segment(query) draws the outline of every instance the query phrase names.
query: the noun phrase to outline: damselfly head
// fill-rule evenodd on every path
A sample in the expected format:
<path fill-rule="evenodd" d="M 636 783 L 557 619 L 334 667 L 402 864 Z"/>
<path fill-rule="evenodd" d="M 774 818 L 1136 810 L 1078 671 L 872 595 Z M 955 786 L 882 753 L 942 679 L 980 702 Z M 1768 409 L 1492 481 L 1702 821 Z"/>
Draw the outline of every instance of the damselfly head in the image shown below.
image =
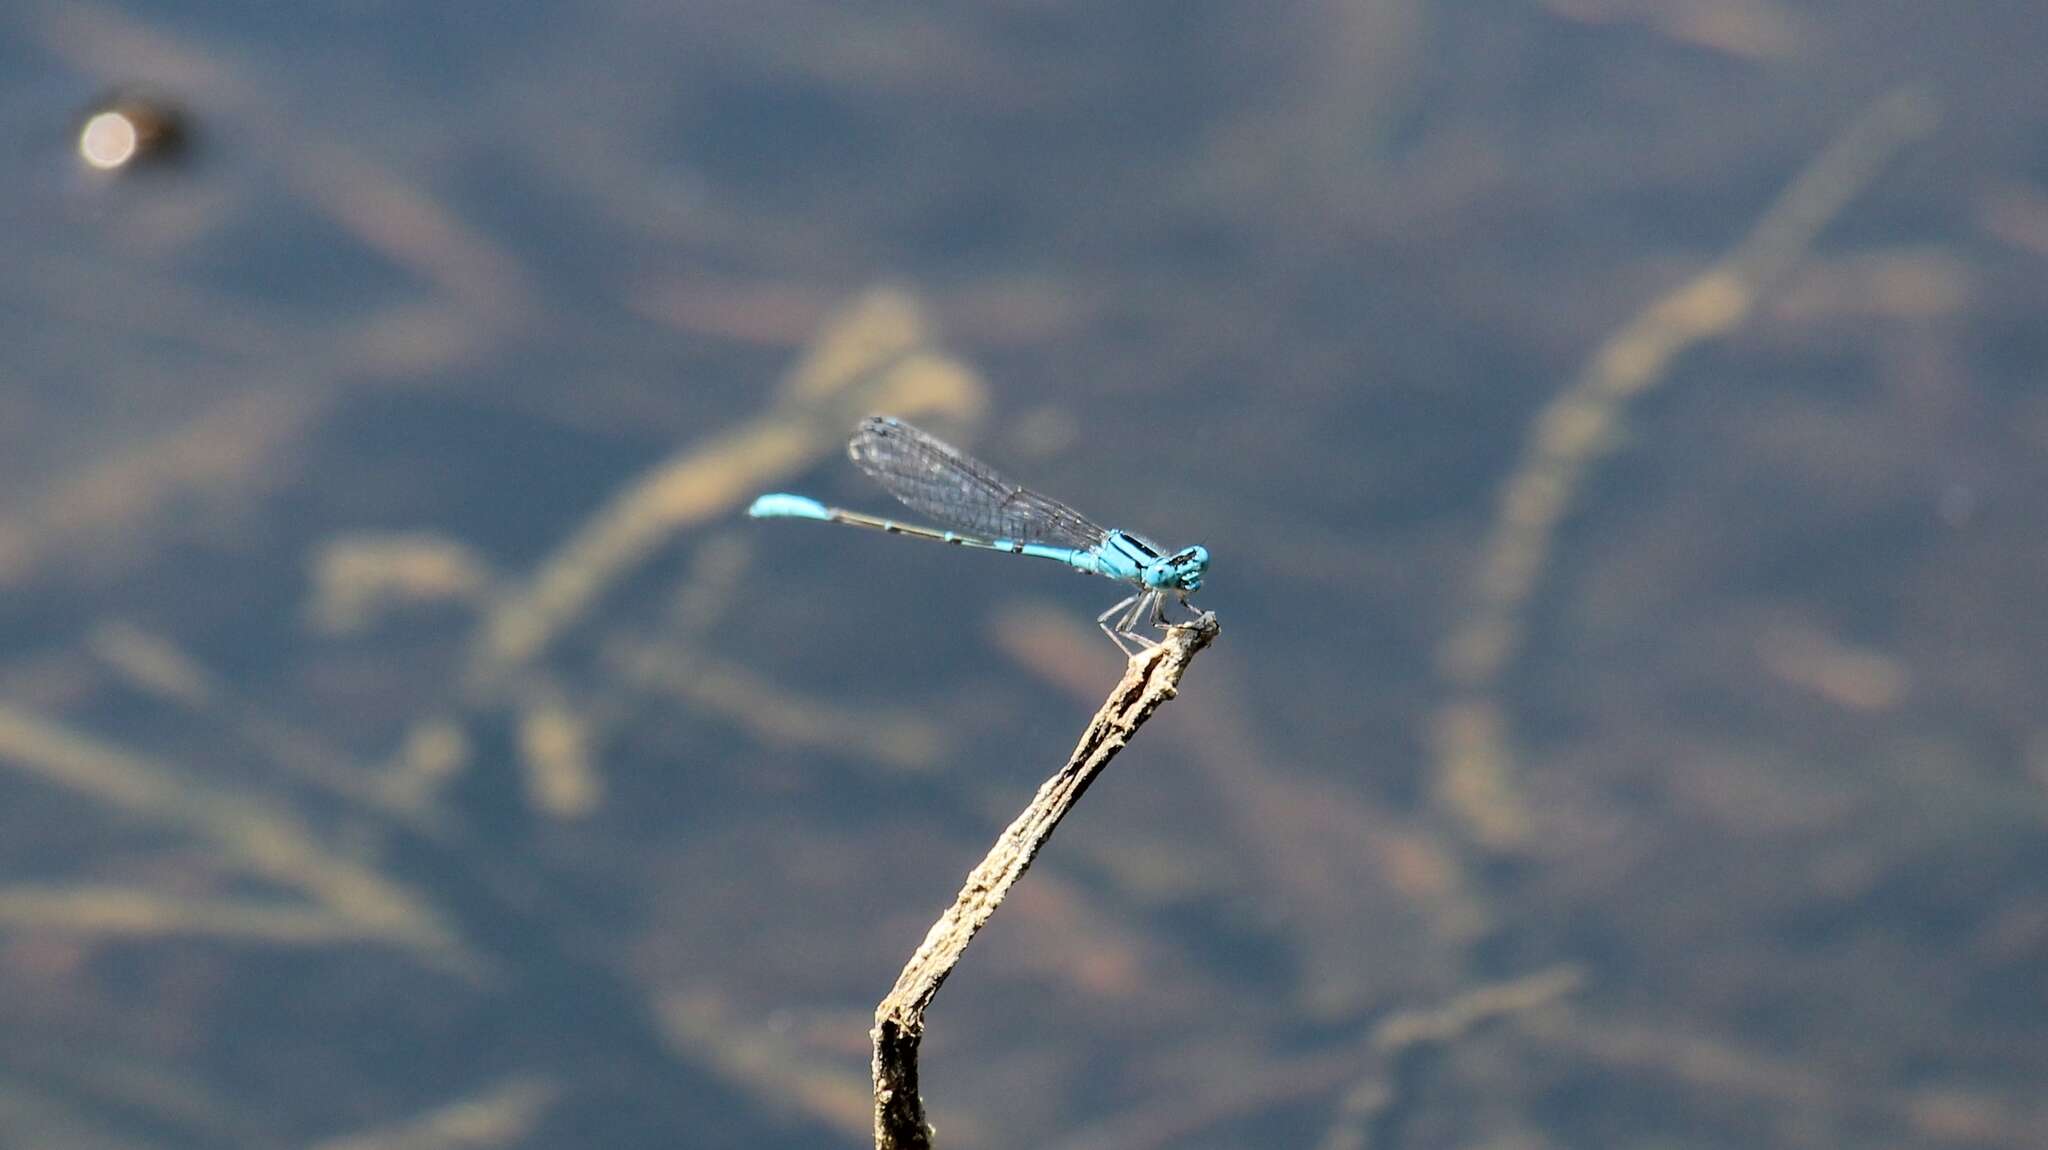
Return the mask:
<path fill-rule="evenodd" d="M 1204 546 L 1192 546 L 1148 564 L 1142 573 L 1145 586 L 1156 589 L 1174 589 L 1184 592 L 1191 592 L 1200 589 L 1209 561 L 1209 554 Z"/>

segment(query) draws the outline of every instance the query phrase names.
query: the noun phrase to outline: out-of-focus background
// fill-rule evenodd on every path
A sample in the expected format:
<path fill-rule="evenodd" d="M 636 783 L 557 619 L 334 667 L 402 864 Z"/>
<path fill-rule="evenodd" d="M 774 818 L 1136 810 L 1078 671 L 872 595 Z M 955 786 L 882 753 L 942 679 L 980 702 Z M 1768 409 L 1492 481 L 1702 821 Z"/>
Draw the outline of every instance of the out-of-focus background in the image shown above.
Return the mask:
<path fill-rule="evenodd" d="M 762 489 L 892 512 L 841 451 L 860 414 L 907 416 L 1111 524 L 1209 548 L 1222 638 L 1069 822 L 932 1009 L 923 1083 L 944 1144 L 959 1147 L 2048 1146 L 2048 325 L 2048 18 L 2038 4 L 1633 0 L 898 4 L 130 5 L 28 2 L 0 17 L 0 1146 L 45 1148 L 852 1147 L 867 1143 L 867 1029 L 874 1004 L 979 853 L 1066 751 L 1121 666 L 1091 622 L 1118 590 L 1045 565 L 740 514 Z"/>

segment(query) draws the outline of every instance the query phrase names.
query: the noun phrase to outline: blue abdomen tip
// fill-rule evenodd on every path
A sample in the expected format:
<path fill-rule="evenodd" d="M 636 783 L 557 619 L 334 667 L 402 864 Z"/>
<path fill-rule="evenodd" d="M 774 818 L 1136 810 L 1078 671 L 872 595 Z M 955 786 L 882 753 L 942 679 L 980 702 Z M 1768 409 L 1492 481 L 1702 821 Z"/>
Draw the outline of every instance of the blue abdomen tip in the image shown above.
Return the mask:
<path fill-rule="evenodd" d="M 757 518 L 772 517 L 790 517 L 829 520 L 830 514 L 825 506 L 810 498 L 791 494 L 776 493 L 759 496 L 748 509 L 748 516 Z"/>

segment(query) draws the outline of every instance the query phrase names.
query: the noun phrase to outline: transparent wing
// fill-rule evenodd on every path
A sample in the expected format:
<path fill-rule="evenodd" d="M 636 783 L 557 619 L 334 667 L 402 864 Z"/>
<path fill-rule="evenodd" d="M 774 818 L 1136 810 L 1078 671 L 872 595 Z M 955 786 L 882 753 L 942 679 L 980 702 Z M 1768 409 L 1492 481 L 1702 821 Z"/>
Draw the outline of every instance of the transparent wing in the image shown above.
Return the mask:
<path fill-rule="evenodd" d="M 1083 549 L 1096 546 L 1108 532 L 1061 502 L 1007 481 L 986 465 L 910 425 L 890 416 L 870 416 L 861 422 L 847 448 L 856 465 L 906 505 L 950 527 L 984 537 Z"/>

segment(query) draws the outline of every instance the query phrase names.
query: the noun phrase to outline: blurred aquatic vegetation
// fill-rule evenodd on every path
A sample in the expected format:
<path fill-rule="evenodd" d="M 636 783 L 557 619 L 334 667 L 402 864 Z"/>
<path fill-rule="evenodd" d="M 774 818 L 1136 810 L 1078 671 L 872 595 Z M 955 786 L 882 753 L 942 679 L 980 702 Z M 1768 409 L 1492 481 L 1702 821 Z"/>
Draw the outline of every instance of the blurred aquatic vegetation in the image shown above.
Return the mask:
<path fill-rule="evenodd" d="M 427 534 L 329 539 L 317 551 L 305 620 L 338 638 L 373 633 L 438 604 L 474 615 L 478 640 L 448 710 L 429 710 L 414 721 L 390 762 L 361 763 L 226 686 L 223 678 L 167 638 L 115 620 L 95 628 L 90 649 L 102 666 L 136 690 L 243 739 L 325 797 L 446 846 L 452 830 L 445 795 L 478 768 L 476 724 L 507 714 L 531 812 L 540 818 L 584 819 L 604 802 L 603 742 L 639 698 L 676 698 L 706 717 L 722 718 L 770 745 L 816 746 L 898 767 L 927 768 L 946 750 L 942 733 L 928 720 L 807 698 L 691 644 L 719 614 L 751 559 L 744 547 L 711 548 L 664 625 L 627 635 L 595 618 L 602 596 L 692 527 L 731 516 L 756 490 L 839 448 L 843 427 L 873 408 L 968 420 L 983 404 L 984 387 L 971 370 L 933 350 L 919 304 L 897 290 L 866 292 L 827 322 L 760 422 L 679 451 L 629 483 L 524 581 L 496 574 L 463 542 Z M 0 762 L 127 814 L 165 824 L 219 855 L 213 883 L 233 885 L 238 871 L 295 894 L 295 898 L 190 897 L 139 886 L 22 883 L 0 888 L 0 925 L 90 939 L 188 937 L 305 948 L 361 941 L 390 947 L 486 988 L 507 978 L 506 955 L 478 952 L 429 895 L 345 853 L 286 804 L 232 793 L 164 760 L 102 739 L 32 708 L 0 704 Z M 563 1084 L 542 1075 L 403 1125 L 324 1142 L 322 1146 L 503 1145 L 528 1136 Z M 544 664 L 547 644 L 595 627 L 611 655 L 590 665 L 595 677 L 570 692 Z M 679 1026 L 671 1040 L 695 1045 L 703 1036 Z"/>
<path fill-rule="evenodd" d="M 1434 719 L 1438 794 L 1478 846 L 1499 852 L 1525 848 L 1533 831 L 1510 777 L 1507 719 L 1491 693 L 1523 642 L 1524 615 L 1546 568 L 1556 535 L 1599 457 L 1611 449 L 1628 404 L 1665 380 L 1674 358 L 1701 341 L 1732 332 L 1803 261 L 1820 231 L 1904 148 L 1934 130 L 1937 113 L 1931 95 L 1908 87 L 1881 100 L 1794 181 L 1736 249 L 1657 300 L 1603 342 L 1576 380 L 1536 414 L 1522 458 L 1504 486 L 1495 523 L 1474 581 L 1473 605 L 1438 653 L 1438 671 L 1452 697 Z"/>

